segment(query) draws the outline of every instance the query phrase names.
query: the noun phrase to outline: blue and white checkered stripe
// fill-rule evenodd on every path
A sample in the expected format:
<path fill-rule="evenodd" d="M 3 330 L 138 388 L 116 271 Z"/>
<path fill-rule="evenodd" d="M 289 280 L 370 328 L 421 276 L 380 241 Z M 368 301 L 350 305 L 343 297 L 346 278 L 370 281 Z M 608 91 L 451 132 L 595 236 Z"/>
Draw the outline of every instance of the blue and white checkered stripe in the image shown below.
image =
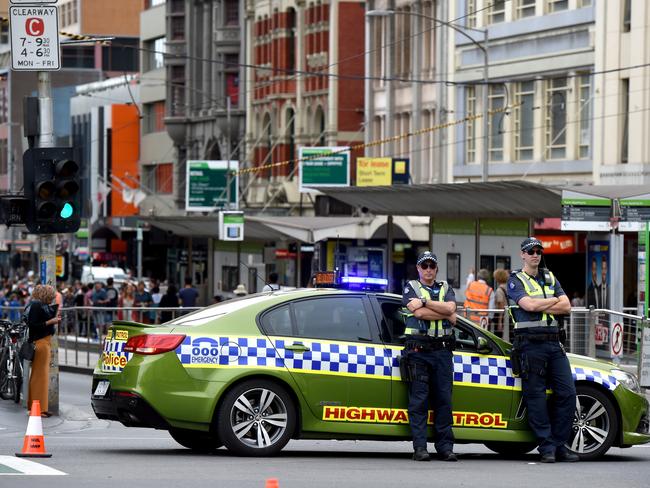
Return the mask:
<path fill-rule="evenodd" d="M 221 367 L 228 366 L 286 368 L 298 372 L 321 372 L 327 374 L 356 374 L 396 380 L 400 379 L 398 359 L 401 353 L 401 348 L 358 344 L 342 342 L 338 343 L 305 339 L 250 337 L 195 337 L 187 336 L 177 349 L 176 353 L 182 365 L 189 367 Z M 487 387 L 521 389 L 521 379 L 513 377 L 510 360 L 504 357 L 475 355 L 468 353 L 454 353 L 454 383 Z M 613 390 L 618 385 L 615 378 L 595 370 L 573 367 L 573 379 L 593 381 Z M 299 353 L 284 348 L 296 342 L 300 342 L 310 350 Z"/>
<path fill-rule="evenodd" d="M 124 346 L 126 345 L 126 341 L 118 341 L 113 339 L 111 340 L 105 340 L 103 346 L 103 354 L 110 356 L 112 352 L 114 355 L 121 356 L 126 356 L 126 363 L 133 357 L 133 353 L 124 352 Z M 102 371 L 111 372 L 120 372 L 123 368 L 118 365 L 110 365 L 102 361 Z"/>
<path fill-rule="evenodd" d="M 579 367 L 572 367 L 573 376 L 575 381 L 585 380 L 597 383 L 612 391 L 618 386 L 618 380 L 613 376 L 597 370 Z"/>

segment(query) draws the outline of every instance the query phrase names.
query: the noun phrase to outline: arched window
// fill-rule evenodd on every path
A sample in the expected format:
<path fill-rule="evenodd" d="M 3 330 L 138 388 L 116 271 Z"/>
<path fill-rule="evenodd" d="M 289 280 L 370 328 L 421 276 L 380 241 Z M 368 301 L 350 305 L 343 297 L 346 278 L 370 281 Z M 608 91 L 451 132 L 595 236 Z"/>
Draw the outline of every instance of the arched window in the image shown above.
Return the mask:
<path fill-rule="evenodd" d="M 287 58 L 287 69 L 292 70 L 296 69 L 297 64 L 296 59 L 296 51 L 295 47 L 296 39 L 296 12 L 294 8 L 289 8 L 287 11 L 287 50 L 286 54 Z"/>
<path fill-rule="evenodd" d="M 315 113 L 314 123 L 314 127 L 316 134 L 316 140 L 318 146 L 326 146 L 326 140 L 325 127 L 326 129 L 325 120 L 325 115 L 322 107 L 318 106 Z"/>
<path fill-rule="evenodd" d="M 288 168 L 288 175 L 291 175 L 295 167 L 296 151 L 296 146 L 295 148 L 296 141 L 295 126 L 296 128 L 295 119 L 295 112 L 292 108 L 288 108 L 286 114 L 286 122 L 288 141 L 288 159 L 290 162 Z"/>

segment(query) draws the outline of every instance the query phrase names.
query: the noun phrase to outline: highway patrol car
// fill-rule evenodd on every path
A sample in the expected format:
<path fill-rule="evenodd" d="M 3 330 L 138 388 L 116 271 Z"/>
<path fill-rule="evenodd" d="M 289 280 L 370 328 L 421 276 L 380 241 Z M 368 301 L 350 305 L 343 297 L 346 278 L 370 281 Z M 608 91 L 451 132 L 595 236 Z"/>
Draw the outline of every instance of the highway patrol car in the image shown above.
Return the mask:
<path fill-rule="evenodd" d="M 410 440 L 407 409 L 407 385 L 401 380 L 398 363 L 404 326 L 400 313 L 401 297 L 392 294 L 328 289 L 304 289 L 252 295 L 208 307 L 158 326 L 116 321 L 110 329 L 93 376 L 92 405 L 98 418 L 118 421 L 127 426 L 166 429 L 181 446 L 206 452 L 223 446 L 240 455 L 266 456 L 279 452 L 291 438 Z M 454 431 L 457 443 L 481 443 L 502 454 L 526 453 L 535 447 L 522 402 L 520 380 L 513 377 L 508 356 L 510 345 L 461 317 L 454 329 L 458 345 L 454 357 Z M 634 376 L 602 361 L 569 355 L 579 398 L 569 448 L 585 459 L 600 457 L 612 446 L 625 447 L 650 441 L 648 426 L 648 403 Z"/>

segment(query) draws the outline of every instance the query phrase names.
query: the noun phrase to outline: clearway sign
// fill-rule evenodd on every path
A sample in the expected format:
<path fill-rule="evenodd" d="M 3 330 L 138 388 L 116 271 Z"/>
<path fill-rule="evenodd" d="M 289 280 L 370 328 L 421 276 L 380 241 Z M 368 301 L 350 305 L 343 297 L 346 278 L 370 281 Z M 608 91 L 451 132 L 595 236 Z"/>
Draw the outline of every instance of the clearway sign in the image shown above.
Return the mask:
<path fill-rule="evenodd" d="M 60 69 L 60 56 L 58 30 L 58 12 L 56 6 L 31 6 L 11 6 L 10 11 L 11 47 L 12 69 L 23 71 L 47 71 Z"/>

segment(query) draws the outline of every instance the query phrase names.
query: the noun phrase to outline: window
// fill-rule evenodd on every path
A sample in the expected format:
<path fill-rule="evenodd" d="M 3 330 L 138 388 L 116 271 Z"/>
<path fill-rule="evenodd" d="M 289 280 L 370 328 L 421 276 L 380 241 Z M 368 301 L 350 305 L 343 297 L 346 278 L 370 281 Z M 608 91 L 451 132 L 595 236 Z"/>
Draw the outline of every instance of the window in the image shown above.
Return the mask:
<path fill-rule="evenodd" d="M 514 117 L 515 125 L 515 153 L 516 159 L 521 161 L 532 160 L 534 140 L 533 132 L 534 120 L 533 110 L 534 106 L 534 93 L 535 85 L 533 81 L 521 82 L 515 84 L 515 99 L 516 105 Z"/>
<path fill-rule="evenodd" d="M 78 0 L 73 0 L 70 4 L 70 9 L 69 13 L 70 17 L 69 16 L 70 22 L 71 24 L 75 24 L 78 23 Z"/>
<path fill-rule="evenodd" d="M 239 102 L 239 73 L 225 73 L 226 89 L 226 94 L 230 99 L 232 106 L 237 106 Z"/>
<path fill-rule="evenodd" d="M 628 162 L 629 152 L 628 142 L 629 122 L 629 101 L 630 89 L 629 78 L 623 78 L 621 81 L 621 108 L 620 112 L 623 116 L 623 126 L 621 142 L 621 163 L 625 164 Z"/>
<path fill-rule="evenodd" d="M 9 23 L 7 22 L 3 22 L 0 26 L 0 44 L 8 44 L 10 43 L 9 32 Z"/>
<path fill-rule="evenodd" d="M 588 75 L 582 75 L 578 78 L 579 84 L 579 129 L 578 142 L 579 146 L 578 151 L 578 157 L 581 159 L 588 158 L 590 154 L 591 128 L 591 77 Z"/>
<path fill-rule="evenodd" d="M 431 19 L 435 17 L 434 4 L 430 1 L 425 1 L 422 6 L 423 18 L 418 18 L 423 22 L 415 34 L 422 31 L 423 41 L 423 54 L 422 70 L 426 73 L 430 72 L 435 67 L 435 41 L 436 23 Z"/>
<path fill-rule="evenodd" d="M 261 326 L 265 334 L 272 336 L 290 336 L 294 335 L 291 319 L 290 309 L 289 305 L 284 305 L 267 312 L 261 319 Z"/>
<path fill-rule="evenodd" d="M 165 130 L 164 118 L 165 114 L 165 101 L 158 101 L 160 102 L 148 103 L 143 104 L 143 133 L 148 134 L 146 133 L 160 132 Z"/>
<path fill-rule="evenodd" d="M 545 127 L 546 159 L 561 159 L 566 157 L 567 93 L 567 78 L 557 78 L 545 81 Z"/>
<path fill-rule="evenodd" d="M 171 91 L 172 97 L 171 104 L 172 102 L 170 113 L 172 115 L 183 115 L 186 109 L 185 102 L 185 67 L 181 65 L 182 66 L 171 66 Z"/>
<path fill-rule="evenodd" d="M 183 40 L 185 36 L 185 21 L 184 17 L 171 17 L 171 40 Z"/>
<path fill-rule="evenodd" d="M 466 163 L 476 163 L 476 120 L 473 119 L 466 122 Z M 467 117 L 476 114 L 476 91 L 474 86 L 465 88 L 466 105 L 465 116 Z"/>
<path fill-rule="evenodd" d="M 163 194 L 173 194 L 173 163 L 163 163 L 156 165 L 156 176 L 155 189 L 156 193 Z"/>
<path fill-rule="evenodd" d="M 559 12 L 560 11 L 567 10 L 568 8 L 568 0 L 547 0 L 547 13 Z"/>
<path fill-rule="evenodd" d="M 467 27 L 474 28 L 477 26 L 476 0 L 466 0 L 466 23 Z"/>
<path fill-rule="evenodd" d="M 461 253 L 447 253 L 447 281 L 450 287 L 455 288 L 460 288 L 461 278 Z"/>
<path fill-rule="evenodd" d="M 410 13 L 410 9 L 406 8 L 398 11 L 400 15 L 395 15 L 396 29 L 396 34 L 395 38 L 397 42 L 395 48 L 396 64 L 397 62 L 396 70 L 398 76 L 409 77 L 411 72 L 411 24 L 413 17 Z M 419 43 L 422 40 L 418 39 Z"/>
<path fill-rule="evenodd" d="M 500 112 L 492 113 L 494 111 L 505 107 L 505 88 L 503 84 L 489 86 L 489 109 L 491 113 L 488 122 L 489 128 L 488 132 L 490 136 L 489 143 L 489 161 L 503 161 L 503 120 L 506 113 Z"/>
<path fill-rule="evenodd" d="M 331 297 L 299 301 L 293 303 L 297 336 L 309 338 L 350 341 L 356 342 L 360 340 L 367 341 L 371 339 L 369 324 L 362 297 Z"/>
<path fill-rule="evenodd" d="M 165 4 L 166 0 L 146 0 L 145 8 L 148 9 L 156 6 Z"/>
<path fill-rule="evenodd" d="M 227 291 L 234 290 L 239 283 L 238 266 L 222 266 L 222 289 Z"/>
<path fill-rule="evenodd" d="M 593 0 L 579 0 L 578 4 L 579 8 L 590 6 L 593 4 Z"/>
<path fill-rule="evenodd" d="M 533 16 L 535 15 L 536 0 L 516 0 L 516 13 L 515 11 L 516 18 L 523 18 Z"/>
<path fill-rule="evenodd" d="M 239 25 L 239 0 L 226 0 L 224 7 L 225 7 L 224 24 L 227 26 L 233 26 L 235 27 Z"/>
<path fill-rule="evenodd" d="M 631 25 L 631 0 L 624 0 L 623 11 L 623 23 L 622 28 L 623 32 L 629 32 Z"/>
<path fill-rule="evenodd" d="M 488 12 L 488 23 L 492 24 L 494 23 L 505 22 L 505 13 L 506 7 L 505 9 L 506 0 L 494 0 Z"/>
<path fill-rule="evenodd" d="M 145 68 L 148 71 L 158 69 L 164 67 L 164 55 L 166 46 L 165 37 L 160 37 L 143 43 L 145 48 L 144 55 L 146 59 Z"/>

